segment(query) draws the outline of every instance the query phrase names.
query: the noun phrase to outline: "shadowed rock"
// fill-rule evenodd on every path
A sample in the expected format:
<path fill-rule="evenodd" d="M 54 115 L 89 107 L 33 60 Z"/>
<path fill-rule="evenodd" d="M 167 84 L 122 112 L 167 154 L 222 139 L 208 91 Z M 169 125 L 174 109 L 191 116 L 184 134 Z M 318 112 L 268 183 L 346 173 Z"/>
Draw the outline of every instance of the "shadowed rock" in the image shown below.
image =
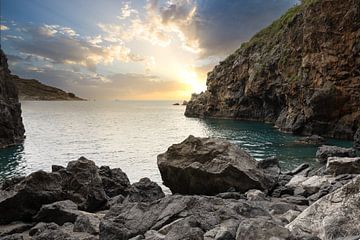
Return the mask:
<path fill-rule="evenodd" d="M 354 149 L 352 148 L 346 148 L 334 146 L 322 145 L 324 146 L 319 147 L 316 153 L 316 156 L 319 161 L 323 163 L 327 163 L 326 162 L 329 157 L 355 157 L 356 155 L 356 153 Z"/>
<path fill-rule="evenodd" d="M 245 192 L 250 189 L 254 189 L 267 190 L 273 185 L 278 175 L 269 174 L 265 169 L 258 167 L 257 162 L 245 151 L 236 145 L 222 139 L 208 138 L 197 138 L 191 135 L 181 143 L 172 145 L 165 153 L 158 155 L 158 165 L 164 184 L 174 193 L 215 195 L 222 192 L 226 192 L 229 188 L 233 188 L 237 191 L 241 192 Z"/>

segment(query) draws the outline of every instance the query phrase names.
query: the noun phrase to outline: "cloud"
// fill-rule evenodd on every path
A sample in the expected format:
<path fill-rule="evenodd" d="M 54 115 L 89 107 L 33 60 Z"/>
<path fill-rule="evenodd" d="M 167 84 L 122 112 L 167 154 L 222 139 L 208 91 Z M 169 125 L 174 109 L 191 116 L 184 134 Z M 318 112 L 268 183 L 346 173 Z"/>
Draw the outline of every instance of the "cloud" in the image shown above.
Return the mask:
<path fill-rule="evenodd" d="M 125 46 L 120 42 L 113 44 L 100 44 L 103 42 L 101 37 L 80 37 L 73 29 L 56 25 L 44 25 L 36 27 L 30 27 L 25 30 L 27 38 L 12 39 L 13 46 L 20 52 L 34 55 L 42 57 L 56 64 L 62 64 L 77 65 L 85 67 L 95 72 L 97 64 L 103 64 L 105 65 L 113 63 L 115 61 L 128 62 L 132 61 L 139 62 L 144 61 L 145 57 L 132 53 L 130 49 Z"/>
<path fill-rule="evenodd" d="M 9 29 L 10 28 L 5 25 L 0 25 L 0 31 L 4 31 L 9 30 Z"/>

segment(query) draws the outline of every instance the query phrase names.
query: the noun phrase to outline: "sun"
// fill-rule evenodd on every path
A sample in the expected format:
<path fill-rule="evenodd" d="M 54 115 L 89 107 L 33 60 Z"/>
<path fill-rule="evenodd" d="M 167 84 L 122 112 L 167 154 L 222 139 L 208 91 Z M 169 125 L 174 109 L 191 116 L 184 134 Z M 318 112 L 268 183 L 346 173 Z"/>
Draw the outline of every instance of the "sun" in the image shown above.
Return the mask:
<path fill-rule="evenodd" d="M 189 85 L 191 93 L 200 93 L 206 90 L 206 86 L 203 80 L 201 80 L 196 72 L 191 70 L 186 69 L 179 72 L 179 77 L 181 81 Z"/>

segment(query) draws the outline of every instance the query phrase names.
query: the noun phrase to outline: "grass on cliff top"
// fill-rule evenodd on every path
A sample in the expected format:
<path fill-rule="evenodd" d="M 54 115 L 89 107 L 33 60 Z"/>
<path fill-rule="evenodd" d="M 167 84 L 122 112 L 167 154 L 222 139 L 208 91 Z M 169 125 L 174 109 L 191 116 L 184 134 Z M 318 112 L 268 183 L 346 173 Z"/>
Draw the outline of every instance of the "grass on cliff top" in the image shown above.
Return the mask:
<path fill-rule="evenodd" d="M 297 14 L 301 12 L 304 8 L 309 6 L 322 0 L 302 0 L 302 3 L 291 8 L 282 16 L 267 27 L 263 29 L 252 37 L 248 42 L 244 42 L 235 52 L 227 57 L 222 63 L 227 63 L 232 62 L 235 58 L 241 51 L 249 48 L 255 45 L 259 45 L 259 46 L 267 44 L 271 45 L 276 43 L 277 38 L 285 27 L 292 21 Z"/>

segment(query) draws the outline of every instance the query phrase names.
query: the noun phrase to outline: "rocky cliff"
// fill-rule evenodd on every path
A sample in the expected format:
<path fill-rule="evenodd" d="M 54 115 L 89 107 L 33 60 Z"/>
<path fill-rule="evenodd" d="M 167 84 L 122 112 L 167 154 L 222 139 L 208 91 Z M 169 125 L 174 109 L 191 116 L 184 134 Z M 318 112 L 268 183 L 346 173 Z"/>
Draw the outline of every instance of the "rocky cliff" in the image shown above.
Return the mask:
<path fill-rule="evenodd" d="M 12 76 L 12 78 L 19 91 L 19 96 L 20 100 L 37 100 L 54 101 L 68 100 L 72 101 L 85 100 L 78 97 L 72 93 L 68 93 L 60 89 L 46 85 L 34 79 L 23 79 L 16 76 Z"/>
<path fill-rule="evenodd" d="M 193 95 L 187 106 L 185 115 L 191 117 L 212 117 L 257 120 L 273 123 L 277 127 L 284 131 L 305 135 L 316 134 L 337 138 L 352 139 L 360 123 L 360 0 L 307 0 L 292 8 L 279 19 L 253 37 L 250 41 L 243 44 L 237 51 L 221 62 L 208 74 L 206 91 L 198 95 Z"/>
<path fill-rule="evenodd" d="M 17 90 L 15 84 L 11 80 L 11 75 L 7 63 L 7 59 L 5 55 L 0 48 L 0 148 L 12 145 L 18 143 L 23 140 L 25 130 L 22 122 L 21 113 L 21 106 L 18 100 L 18 95 Z"/>

